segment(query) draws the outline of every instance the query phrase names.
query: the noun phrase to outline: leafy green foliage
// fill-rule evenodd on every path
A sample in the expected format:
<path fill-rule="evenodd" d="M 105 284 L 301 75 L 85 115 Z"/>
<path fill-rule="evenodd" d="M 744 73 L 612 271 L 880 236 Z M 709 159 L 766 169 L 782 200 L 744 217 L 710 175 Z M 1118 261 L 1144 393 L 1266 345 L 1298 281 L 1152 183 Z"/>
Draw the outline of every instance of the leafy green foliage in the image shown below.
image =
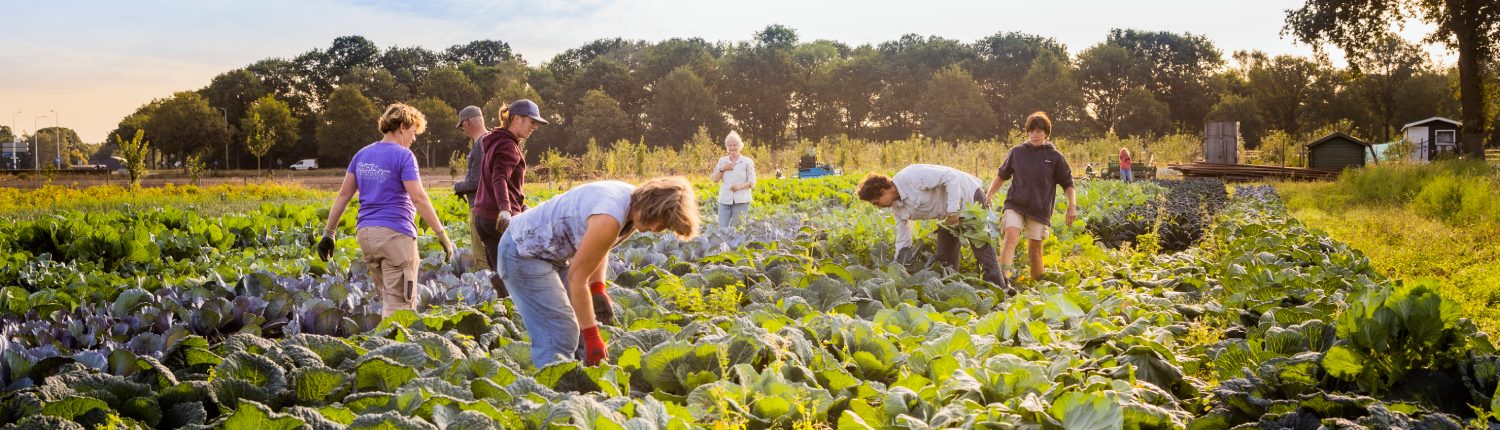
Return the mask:
<path fill-rule="evenodd" d="M 776 189 L 745 230 L 710 229 L 690 242 L 645 233 L 625 240 L 609 262 L 619 326 L 602 327 L 614 361 L 590 368 L 571 360 L 538 369 L 529 363 L 526 333 L 509 303 L 478 294 L 478 277 L 453 265 L 428 264 L 421 294 L 436 306 L 381 317 L 361 286 L 365 275 L 259 270 L 235 277 L 205 276 L 194 284 L 136 284 L 114 290 L 0 288 L 4 322 L 0 424 L 60 428 L 117 424 L 146 427 L 466 428 L 686 428 L 741 425 L 762 428 L 834 425 L 851 428 L 960 427 L 981 421 L 1001 426 L 1084 429 L 1282 427 L 1328 422 L 1377 428 L 1440 426 L 1472 417 L 1469 404 L 1494 409 L 1500 364 L 1492 345 L 1427 283 L 1390 283 L 1374 271 L 1362 254 L 1287 218 L 1274 192 L 1261 187 L 1238 187 L 1229 200 L 1222 184 L 1165 184 L 1168 193 L 1185 193 L 1201 218 L 1202 234 L 1181 251 L 1144 255 L 1102 249 L 1087 235 L 1059 228 L 1079 256 L 1011 298 L 965 273 L 906 270 L 889 256 L 891 218 L 835 198 L 844 178 Z M 230 227 L 225 249 L 273 250 L 303 244 L 295 225 L 257 230 L 240 222 L 286 223 L 317 216 L 286 207 L 208 222 L 188 216 L 133 218 L 163 235 L 199 224 Z M 1152 200 L 1153 185 L 1099 185 L 1085 192 L 1085 219 L 1110 216 Z M 30 226 L 1 243 L 23 253 L 58 244 L 38 233 L 84 228 L 54 220 Z M 157 269 L 127 261 L 92 273 L 124 277 Z M 462 206 L 438 202 L 446 217 L 461 217 Z M 977 207 L 966 210 L 968 223 L 991 215 Z M 77 258 L 42 268 L 75 267 L 91 253 Z"/>

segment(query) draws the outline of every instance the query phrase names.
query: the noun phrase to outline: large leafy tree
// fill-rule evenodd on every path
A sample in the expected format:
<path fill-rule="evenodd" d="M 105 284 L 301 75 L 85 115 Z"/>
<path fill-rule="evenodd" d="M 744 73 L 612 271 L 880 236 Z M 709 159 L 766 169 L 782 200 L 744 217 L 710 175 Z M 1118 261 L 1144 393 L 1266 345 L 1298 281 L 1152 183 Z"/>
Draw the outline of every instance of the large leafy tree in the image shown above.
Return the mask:
<path fill-rule="evenodd" d="M 232 141 L 243 141 L 244 133 L 237 125 L 244 118 L 251 103 L 270 92 L 258 76 L 246 69 L 237 69 L 216 76 L 207 87 L 198 91 L 207 99 L 210 106 L 216 109 L 224 109 L 220 112 L 230 127 Z M 212 156 L 221 161 L 225 166 L 229 165 L 231 155 L 222 151 L 212 152 Z"/>
<path fill-rule="evenodd" d="M 936 72 L 946 65 L 963 63 L 975 57 L 973 47 L 954 40 L 935 37 L 923 37 L 913 34 L 908 34 L 895 41 L 886 42 L 879 45 L 884 86 L 875 101 L 876 107 L 875 119 L 881 123 L 880 137 L 891 139 L 905 138 L 919 130 L 920 119 L 918 115 L 922 91 Z"/>
<path fill-rule="evenodd" d="M 284 102 L 276 99 L 269 94 L 256 100 L 250 105 L 247 115 L 242 121 L 241 129 L 244 130 L 246 147 L 249 153 L 257 158 L 257 169 L 261 169 L 261 159 L 273 148 L 294 142 L 297 138 L 299 120 L 292 114 L 289 106 Z"/>
<path fill-rule="evenodd" d="M 1391 33 L 1393 24 L 1415 18 L 1434 25 L 1436 29 L 1428 41 L 1440 42 L 1457 52 L 1459 81 L 1458 89 L 1464 125 L 1462 143 L 1464 151 L 1473 156 L 1483 156 L 1483 140 L 1484 128 L 1490 120 L 1484 101 L 1484 65 L 1494 58 L 1497 41 L 1500 37 L 1500 3 L 1493 0 L 1306 0 L 1301 8 L 1287 11 L 1285 32 L 1318 49 L 1329 43 L 1343 50 L 1353 59 L 1366 52 L 1379 50 L 1385 38 L 1373 36 Z"/>
<path fill-rule="evenodd" d="M 954 64 L 942 69 L 932 78 L 923 94 L 921 106 L 922 112 L 922 128 L 925 135 L 946 141 L 965 140 L 976 140 L 993 136 L 997 128 L 995 115 L 986 100 L 980 86 L 968 72 L 958 65 Z"/>
<path fill-rule="evenodd" d="M 363 94 L 358 86 L 348 85 L 340 87 L 330 95 L 328 107 L 320 116 L 316 134 L 320 164 L 334 166 L 345 165 L 357 150 L 381 137 L 376 125 L 381 111 Z"/>
<path fill-rule="evenodd" d="M 33 132 L 30 140 L 35 143 L 37 150 L 37 157 L 43 165 L 51 165 L 54 158 L 58 156 L 60 148 L 63 158 L 63 164 L 68 165 L 80 160 L 73 159 L 69 154 L 83 146 L 81 139 L 75 131 L 69 128 L 44 127 Z"/>
<path fill-rule="evenodd" d="M 1369 50 L 1349 59 L 1349 72 L 1354 76 L 1351 85 L 1352 97 L 1362 109 L 1367 124 L 1373 132 L 1370 136 L 1379 138 L 1381 142 L 1390 141 L 1395 130 L 1404 123 L 1395 116 L 1399 105 L 1416 101 L 1399 98 L 1402 88 L 1408 85 L 1415 76 L 1424 70 L 1426 59 L 1420 47 L 1390 34 L 1377 35 L 1384 39 Z"/>
<path fill-rule="evenodd" d="M 1004 32 L 989 36 L 973 44 L 975 56 L 969 69 L 983 88 L 993 110 L 999 115 L 1002 128 L 999 132 L 1004 133 L 1019 126 L 1030 111 L 1016 103 L 1022 81 L 1030 70 L 1032 64 L 1042 52 L 1049 52 L 1058 58 L 1067 58 L 1066 46 L 1051 38 L 1016 32 Z"/>
<path fill-rule="evenodd" d="M 379 65 L 389 71 L 396 77 L 397 81 L 411 88 L 415 88 L 417 84 L 425 79 L 428 72 L 440 66 L 442 62 L 439 54 L 420 47 L 392 47 L 385 50 L 377 61 Z"/>
<path fill-rule="evenodd" d="M 173 97 L 164 101 L 150 117 L 145 128 L 151 130 L 152 142 L 161 152 L 172 155 L 169 161 L 186 162 L 187 153 L 219 148 L 227 144 L 230 138 L 229 131 L 219 112 L 210 107 L 206 100 L 198 92 L 177 92 Z"/>
<path fill-rule="evenodd" d="M 1028 113 L 1036 111 L 1045 111 L 1054 122 L 1054 134 L 1073 134 L 1078 132 L 1077 128 L 1082 126 L 1082 97 L 1065 58 L 1060 58 L 1050 51 L 1043 51 L 1033 62 L 1030 70 L 1022 82 L 1017 98 L 1017 107 Z M 1016 121 L 1025 121 L 1023 117 Z"/>
<path fill-rule="evenodd" d="M 453 45 L 443 52 L 443 59 L 453 64 L 469 62 L 482 66 L 494 66 L 507 61 L 518 60 L 519 56 L 513 53 L 511 48 L 507 43 L 497 40 L 480 40 L 462 44 Z"/>
<path fill-rule="evenodd" d="M 1214 103 L 1216 94 L 1210 84 L 1214 74 L 1224 63 L 1222 54 L 1206 37 L 1201 35 L 1119 29 L 1115 29 L 1106 37 L 1106 43 L 1123 47 L 1135 58 L 1146 63 L 1150 78 L 1143 83 L 1159 99 L 1168 105 L 1174 122 L 1180 127 L 1190 130 L 1202 129 L 1203 118 Z"/>
<path fill-rule="evenodd" d="M 414 101 L 411 105 L 424 114 L 427 121 L 426 131 L 416 139 L 411 149 L 421 158 L 423 166 L 446 166 L 452 152 L 461 151 L 466 154 L 470 147 L 467 137 L 457 125 L 458 119 L 456 108 L 434 97 L 427 97 Z"/>
<path fill-rule="evenodd" d="M 786 27 L 773 25 L 756 34 L 755 42 L 739 45 L 720 59 L 725 78 L 721 85 L 720 103 L 731 115 L 750 141 L 768 143 L 771 148 L 783 147 L 781 138 L 790 121 L 793 94 L 800 86 L 800 76 L 791 54 L 797 35 Z"/>
<path fill-rule="evenodd" d="M 1128 50 L 1120 46 L 1106 43 L 1100 43 L 1080 52 L 1078 56 L 1078 70 L 1076 75 L 1083 100 L 1101 131 L 1113 131 L 1123 110 L 1130 107 L 1122 105 L 1125 95 L 1133 89 L 1143 84 L 1149 74 L 1144 63 L 1133 58 Z"/>
<path fill-rule="evenodd" d="M 646 110 L 650 126 L 647 134 L 648 142 L 680 148 L 701 127 L 707 128 L 714 137 L 726 132 L 726 126 L 715 95 L 708 87 L 703 79 L 695 74 L 690 66 L 685 65 L 676 69 L 654 84 L 653 98 Z"/>
<path fill-rule="evenodd" d="M 1172 132 L 1172 123 L 1168 106 L 1155 98 L 1153 94 L 1142 86 L 1137 86 L 1126 91 L 1121 100 L 1121 107 L 1118 113 L 1118 121 L 1113 129 L 1119 136 L 1134 137 L 1154 137 Z"/>
<path fill-rule="evenodd" d="M 364 94 L 372 100 L 376 105 L 381 106 L 409 99 L 410 95 L 409 89 L 398 81 L 395 75 L 384 69 L 376 67 L 358 67 L 338 79 L 339 85 L 358 85 Z"/>
<path fill-rule="evenodd" d="M 587 148 L 588 140 L 593 139 L 606 148 L 621 139 L 632 139 L 634 135 L 633 122 L 617 101 L 601 90 L 590 90 L 584 96 L 572 123 L 570 151 L 581 153 Z"/>
<path fill-rule="evenodd" d="M 1318 114 L 1322 104 L 1332 97 L 1332 72 L 1313 60 L 1291 55 L 1279 55 L 1271 58 L 1259 51 L 1236 53 L 1236 59 L 1247 66 L 1249 91 L 1252 99 L 1256 102 L 1267 127 L 1274 130 L 1282 130 L 1294 137 L 1301 137 L 1301 133 L 1316 129 L 1321 121 Z"/>
<path fill-rule="evenodd" d="M 645 56 L 639 71 L 642 82 L 657 82 L 681 67 L 687 67 L 691 72 L 711 85 L 717 81 L 718 67 L 717 60 L 723 51 L 700 38 L 675 38 L 662 41 L 645 48 Z"/>
<path fill-rule="evenodd" d="M 875 100 L 882 88 L 882 79 L 879 53 L 871 45 L 863 45 L 850 51 L 846 59 L 828 64 L 813 74 L 812 80 L 807 83 L 807 90 L 819 99 L 826 99 L 833 107 L 832 117 L 824 116 L 814 116 L 815 120 L 837 121 L 843 134 L 854 137 L 873 137 L 872 128 L 866 123 L 874 117 Z"/>
<path fill-rule="evenodd" d="M 434 97 L 443 101 L 450 106 L 465 106 L 482 102 L 482 98 L 479 87 L 472 82 L 463 72 L 456 68 L 448 67 L 443 67 L 431 71 L 418 87 L 418 93 L 425 97 Z"/>
<path fill-rule="evenodd" d="M 472 62 L 466 62 L 456 66 L 478 87 L 481 98 L 488 99 L 501 94 L 512 94 L 526 90 L 529 70 L 525 63 L 519 60 L 508 60 L 492 66 L 482 66 Z M 457 108 L 478 102 L 470 102 L 463 105 L 453 105 Z"/>
<path fill-rule="evenodd" d="M 799 86 L 793 94 L 793 120 L 797 139 L 817 140 L 839 132 L 842 128 L 839 122 L 840 114 L 837 103 L 830 96 L 831 92 L 826 91 L 826 85 L 831 84 L 829 74 L 843 59 L 850 50 L 847 46 L 837 42 L 826 40 L 819 40 L 799 45 L 792 50 L 792 58 L 799 76 Z"/>

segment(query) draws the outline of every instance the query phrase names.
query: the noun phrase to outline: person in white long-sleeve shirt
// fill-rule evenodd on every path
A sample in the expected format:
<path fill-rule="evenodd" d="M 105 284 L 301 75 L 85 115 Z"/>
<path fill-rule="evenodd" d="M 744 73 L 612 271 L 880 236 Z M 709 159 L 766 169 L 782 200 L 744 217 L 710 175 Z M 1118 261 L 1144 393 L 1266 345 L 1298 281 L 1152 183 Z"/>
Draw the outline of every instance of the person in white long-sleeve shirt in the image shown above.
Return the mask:
<path fill-rule="evenodd" d="M 728 154 L 717 161 L 710 179 L 721 184 L 718 196 L 718 223 L 722 226 L 729 226 L 735 224 L 745 217 L 751 202 L 752 196 L 751 190 L 756 182 L 754 161 L 741 153 L 744 145 L 739 135 L 735 132 L 731 132 L 725 137 L 724 146 Z"/>
<path fill-rule="evenodd" d="M 942 220 L 951 226 L 959 223 L 959 211 L 969 203 L 980 203 L 988 208 L 988 201 L 983 198 L 982 182 L 975 176 L 946 166 L 923 164 L 914 164 L 902 169 L 893 177 L 870 173 L 861 183 L 858 189 L 859 198 L 881 208 L 890 208 L 896 222 L 896 243 L 898 260 L 904 260 L 914 251 L 912 222 L 922 220 Z M 957 270 L 960 247 L 959 239 L 947 229 L 939 228 L 934 232 L 937 240 L 937 259 L 941 264 Z M 1008 287 L 1001 273 L 998 258 L 993 246 L 987 245 L 972 249 L 983 271 L 983 279 L 1001 287 Z"/>

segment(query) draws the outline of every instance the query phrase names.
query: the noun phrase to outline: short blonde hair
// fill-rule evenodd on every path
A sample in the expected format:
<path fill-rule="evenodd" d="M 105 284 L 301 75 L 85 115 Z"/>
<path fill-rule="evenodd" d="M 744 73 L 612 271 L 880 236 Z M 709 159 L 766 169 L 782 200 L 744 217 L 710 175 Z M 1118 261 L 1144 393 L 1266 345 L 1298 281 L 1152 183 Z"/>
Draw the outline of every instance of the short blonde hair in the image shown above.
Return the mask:
<path fill-rule="evenodd" d="M 416 134 L 424 133 L 427 122 L 424 115 L 417 109 L 408 105 L 400 103 L 395 103 L 388 106 L 378 121 L 378 125 L 380 133 L 390 133 L 407 128 L 413 128 Z"/>
<path fill-rule="evenodd" d="M 629 211 L 637 215 L 642 222 L 658 222 L 684 240 L 691 239 L 696 236 L 701 223 L 695 190 L 689 181 L 680 176 L 651 179 L 642 184 L 632 193 Z"/>

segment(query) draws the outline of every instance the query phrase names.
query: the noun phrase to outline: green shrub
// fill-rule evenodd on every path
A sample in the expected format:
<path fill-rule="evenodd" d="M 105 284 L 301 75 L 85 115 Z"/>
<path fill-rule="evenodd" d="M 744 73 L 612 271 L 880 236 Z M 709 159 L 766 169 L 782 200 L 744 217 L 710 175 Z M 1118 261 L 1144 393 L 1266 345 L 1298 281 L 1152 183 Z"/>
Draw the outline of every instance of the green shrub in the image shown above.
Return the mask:
<path fill-rule="evenodd" d="M 1337 204 L 1413 205 L 1420 213 L 1431 216 L 1439 216 L 1446 220 L 1475 219 L 1471 217 L 1454 218 L 1464 198 L 1475 199 L 1475 204 L 1494 200 L 1494 184 L 1500 177 L 1483 162 L 1471 161 L 1444 161 L 1421 165 L 1390 165 L 1348 170 L 1341 176 L 1335 190 Z M 1461 197 L 1464 193 L 1462 184 L 1474 184 L 1466 197 Z M 1474 206 L 1473 210 L 1482 211 L 1486 208 Z M 1481 218 L 1495 220 L 1493 216 Z M 1488 209 L 1495 209 L 1492 204 Z"/>

